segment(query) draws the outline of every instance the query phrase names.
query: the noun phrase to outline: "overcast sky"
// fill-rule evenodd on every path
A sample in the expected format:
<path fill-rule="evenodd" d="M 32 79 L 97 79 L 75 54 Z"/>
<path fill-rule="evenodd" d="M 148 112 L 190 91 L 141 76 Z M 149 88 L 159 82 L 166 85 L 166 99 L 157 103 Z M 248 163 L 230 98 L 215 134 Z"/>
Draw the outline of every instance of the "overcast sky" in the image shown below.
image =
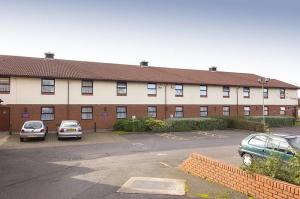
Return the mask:
<path fill-rule="evenodd" d="M 1 1 L 0 8 L 1 27 L 0 32 L 0 54 L 43 57 L 44 52 L 49 51 L 56 53 L 56 58 L 130 64 L 137 64 L 142 60 L 148 60 L 150 65 L 159 66 L 202 69 L 207 70 L 210 66 L 217 66 L 218 70 L 253 73 L 286 81 L 300 86 L 300 0 L 118 0 L 97 1 L 87 0 L 51 0 L 47 1 L 17 0 Z"/>

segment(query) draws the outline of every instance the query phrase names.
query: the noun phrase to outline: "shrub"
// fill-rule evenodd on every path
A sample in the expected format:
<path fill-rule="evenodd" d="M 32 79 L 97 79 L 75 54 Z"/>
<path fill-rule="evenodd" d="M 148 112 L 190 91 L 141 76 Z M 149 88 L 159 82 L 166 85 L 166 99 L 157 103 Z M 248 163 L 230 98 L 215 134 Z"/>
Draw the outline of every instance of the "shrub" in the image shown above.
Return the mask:
<path fill-rule="evenodd" d="M 172 118 L 174 119 L 168 119 L 167 121 L 167 125 L 168 125 L 170 130 L 173 131 L 179 131 L 177 132 L 183 131 L 202 130 L 208 130 L 223 129 L 227 128 L 227 123 L 226 121 L 222 119 L 210 118 L 184 118 L 180 119 L 176 118 L 177 119 Z"/>
<path fill-rule="evenodd" d="M 300 185 L 300 153 L 298 153 L 292 158 L 286 162 L 285 162 L 281 156 L 277 155 L 272 155 L 265 159 L 261 158 L 254 159 L 254 160 L 250 166 L 243 166 L 242 169 L 254 173 L 256 173 L 268 176 L 291 183 L 298 185 Z"/>
<path fill-rule="evenodd" d="M 277 127 L 290 126 L 294 126 L 295 124 L 295 119 L 294 117 L 290 117 L 286 116 L 285 117 L 277 116 L 266 116 L 265 119 L 266 124 L 270 127 Z M 264 119 L 260 116 L 256 117 L 250 117 L 244 118 L 247 120 L 260 122 Z"/>
<path fill-rule="evenodd" d="M 146 131 L 145 122 L 145 120 L 143 119 L 134 119 L 136 120 L 128 119 L 121 119 L 123 120 L 119 120 L 113 125 L 114 130 L 119 131 L 136 132 L 141 132 Z"/>
<path fill-rule="evenodd" d="M 239 129 L 254 131 L 261 132 L 265 132 L 267 128 L 268 127 L 264 124 L 260 122 L 252 121 L 242 119 L 236 120 L 238 119 L 228 118 L 226 119 L 228 126 L 228 128 Z"/>
<path fill-rule="evenodd" d="M 147 131 L 160 132 L 166 132 L 167 130 L 167 126 L 165 121 L 164 123 L 164 121 L 151 118 L 149 118 L 145 120 L 145 126 Z"/>

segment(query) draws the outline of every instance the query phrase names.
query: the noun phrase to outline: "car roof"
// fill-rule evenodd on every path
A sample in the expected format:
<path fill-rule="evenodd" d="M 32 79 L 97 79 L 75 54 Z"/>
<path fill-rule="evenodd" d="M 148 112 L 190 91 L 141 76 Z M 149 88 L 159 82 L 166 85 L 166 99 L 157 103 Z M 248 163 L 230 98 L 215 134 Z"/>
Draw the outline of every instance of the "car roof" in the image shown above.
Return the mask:
<path fill-rule="evenodd" d="M 27 120 L 29 121 L 25 121 L 24 123 L 37 122 L 43 123 L 43 121 L 39 120 Z"/>
<path fill-rule="evenodd" d="M 272 134 L 264 133 L 258 133 L 254 134 L 250 134 L 254 136 L 257 135 L 261 135 L 273 137 L 282 138 L 287 138 L 287 139 L 291 138 L 300 137 L 299 135 L 294 135 L 282 133 L 276 133 L 274 134 L 270 133 Z"/>
<path fill-rule="evenodd" d="M 79 122 L 76 120 L 64 120 L 60 123 L 74 122 L 78 122 L 77 123 Z"/>

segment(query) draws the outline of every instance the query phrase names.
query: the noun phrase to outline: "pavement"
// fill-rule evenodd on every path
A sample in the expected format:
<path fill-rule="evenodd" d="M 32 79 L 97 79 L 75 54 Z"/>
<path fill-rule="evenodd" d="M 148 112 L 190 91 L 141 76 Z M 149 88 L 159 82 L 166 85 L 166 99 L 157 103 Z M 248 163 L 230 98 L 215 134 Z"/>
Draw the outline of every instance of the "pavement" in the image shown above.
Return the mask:
<path fill-rule="evenodd" d="M 178 165 L 187 158 L 191 152 L 198 152 L 234 165 L 240 166 L 241 160 L 237 153 L 237 147 L 241 140 L 252 132 L 235 130 L 223 130 L 225 131 L 193 132 L 150 134 L 138 134 L 118 135 L 110 133 L 89 133 L 83 141 L 73 140 L 60 142 L 53 138 L 45 141 L 23 143 L 17 142 L 15 136 L 0 135 L 0 198 L 22 198 L 26 199 L 53 198 L 98 198 L 111 199 L 152 198 L 156 199 L 173 198 L 199 198 L 199 196 L 207 196 L 211 198 L 247 198 L 247 197 L 222 186 L 185 173 L 178 169 Z M 182 196 L 120 193 L 116 191 L 132 177 L 143 177 L 177 179 L 186 180 L 186 195 Z M 292 128 L 287 130 L 299 135 L 300 128 Z M 288 129 L 277 129 L 273 131 L 280 131 Z"/>

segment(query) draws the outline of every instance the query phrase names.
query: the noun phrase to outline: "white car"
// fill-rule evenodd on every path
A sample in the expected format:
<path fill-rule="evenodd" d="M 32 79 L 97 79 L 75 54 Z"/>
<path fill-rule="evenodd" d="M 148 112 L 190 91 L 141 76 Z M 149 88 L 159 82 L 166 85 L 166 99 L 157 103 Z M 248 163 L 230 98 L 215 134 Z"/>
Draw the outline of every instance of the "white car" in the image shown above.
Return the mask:
<path fill-rule="evenodd" d="M 60 125 L 57 133 L 58 139 L 63 138 L 76 138 L 81 139 L 83 134 L 82 129 L 79 122 L 75 120 L 63 120 Z"/>
<path fill-rule="evenodd" d="M 20 132 L 20 140 L 22 143 L 25 139 L 26 138 L 39 138 L 43 140 L 44 142 L 47 132 L 47 128 L 42 121 L 26 121 L 23 125 Z"/>

